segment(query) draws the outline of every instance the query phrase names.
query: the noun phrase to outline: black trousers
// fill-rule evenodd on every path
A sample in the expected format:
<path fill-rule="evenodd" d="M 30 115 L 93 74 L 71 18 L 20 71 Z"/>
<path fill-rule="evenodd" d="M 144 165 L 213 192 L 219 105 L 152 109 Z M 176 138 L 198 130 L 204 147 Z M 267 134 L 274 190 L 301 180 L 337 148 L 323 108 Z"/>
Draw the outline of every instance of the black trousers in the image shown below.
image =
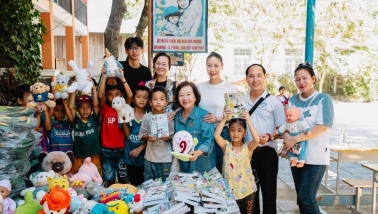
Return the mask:
<path fill-rule="evenodd" d="M 127 168 L 128 178 L 129 178 L 130 184 L 136 187 L 142 183 L 144 182 L 144 166 L 140 166 L 130 165 L 127 164 Z"/>
<path fill-rule="evenodd" d="M 240 200 L 236 200 L 237 204 L 239 207 L 241 213 L 244 214 L 253 214 L 253 210 L 254 202 L 255 193 L 253 193 Z"/>
<path fill-rule="evenodd" d="M 257 191 L 255 192 L 254 205 L 254 213 L 260 214 L 259 193 L 261 189 L 263 200 L 263 214 L 276 214 L 277 212 L 276 208 L 277 186 L 278 164 L 278 157 L 275 149 L 267 146 L 264 147 L 257 147 L 253 153 L 251 162 L 252 168 L 256 170 L 258 178 L 257 187 Z"/>

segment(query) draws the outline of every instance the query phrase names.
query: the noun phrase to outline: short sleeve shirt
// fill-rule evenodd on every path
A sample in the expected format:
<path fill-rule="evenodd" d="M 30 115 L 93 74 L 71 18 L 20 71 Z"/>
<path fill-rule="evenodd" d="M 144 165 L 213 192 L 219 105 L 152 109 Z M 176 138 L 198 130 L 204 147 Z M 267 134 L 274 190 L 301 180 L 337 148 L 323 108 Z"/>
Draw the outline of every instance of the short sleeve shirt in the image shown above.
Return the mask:
<path fill-rule="evenodd" d="M 118 115 L 116 110 L 109 106 L 106 103 L 101 111 L 102 120 L 101 131 L 101 144 L 103 147 L 110 148 L 124 148 L 124 144 L 125 136 L 122 129 L 122 125 L 121 128 L 118 123 Z"/>
<path fill-rule="evenodd" d="M 332 100 L 329 95 L 324 93 L 320 93 L 316 91 L 312 95 L 307 98 L 303 98 L 299 93 L 291 97 L 289 101 L 289 107 L 296 107 L 300 109 L 302 113 L 302 118 L 308 123 L 311 128 L 317 125 L 321 125 L 329 127 L 325 132 L 314 138 L 310 139 L 307 145 L 306 156 L 306 164 L 319 165 L 330 165 L 330 152 L 329 148 L 330 130 L 329 128 L 333 126 L 334 116 L 334 112 Z"/>
<path fill-rule="evenodd" d="M 126 138 L 125 143 L 126 163 L 126 164 L 130 165 L 139 166 L 143 166 L 144 164 L 145 149 L 141 151 L 141 152 L 138 157 L 134 158 L 135 157 L 130 156 L 130 152 L 143 144 L 143 143 L 144 142 L 139 139 L 139 133 L 141 126 L 142 121 L 138 121 L 134 119 L 133 121 L 132 119 L 132 126 L 130 126 L 128 122 L 127 125 L 130 131 L 130 135 Z"/>
<path fill-rule="evenodd" d="M 48 131 L 49 145 L 50 151 L 63 151 L 61 152 L 73 151 L 73 147 L 72 128 L 67 120 L 60 121 L 56 121 L 52 119 L 52 127 L 50 131 Z"/>
<path fill-rule="evenodd" d="M 82 158 L 88 157 L 93 155 L 101 153 L 101 149 L 99 139 L 99 115 L 93 114 L 89 117 L 87 122 L 83 122 L 80 117 L 76 116 L 74 122 L 74 138 L 73 151 L 75 156 Z"/>

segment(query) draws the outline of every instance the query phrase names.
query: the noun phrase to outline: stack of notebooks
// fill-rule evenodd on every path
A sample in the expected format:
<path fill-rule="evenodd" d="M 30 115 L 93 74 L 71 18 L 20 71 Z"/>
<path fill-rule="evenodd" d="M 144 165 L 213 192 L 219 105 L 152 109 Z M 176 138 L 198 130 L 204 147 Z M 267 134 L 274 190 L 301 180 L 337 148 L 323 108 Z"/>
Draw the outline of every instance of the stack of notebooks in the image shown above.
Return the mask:
<path fill-rule="evenodd" d="M 233 193 L 215 167 L 213 169 L 202 174 L 198 173 L 171 173 L 167 181 L 163 184 L 158 181 L 146 181 L 143 185 L 147 193 L 144 201 L 145 209 L 144 214 L 197 213 L 222 213 L 227 214 L 240 213 Z"/>

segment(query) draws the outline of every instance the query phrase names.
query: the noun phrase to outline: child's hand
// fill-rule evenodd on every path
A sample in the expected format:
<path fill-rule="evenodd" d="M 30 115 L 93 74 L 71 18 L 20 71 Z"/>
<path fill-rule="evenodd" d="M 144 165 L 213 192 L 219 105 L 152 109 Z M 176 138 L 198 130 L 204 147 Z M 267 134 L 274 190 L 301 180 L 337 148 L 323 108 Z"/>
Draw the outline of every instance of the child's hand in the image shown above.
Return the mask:
<path fill-rule="evenodd" d="M 134 158 L 137 158 L 141 152 L 142 150 L 143 149 L 139 147 L 137 148 L 136 148 L 131 151 L 130 151 L 129 155 Z"/>
<path fill-rule="evenodd" d="M 249 112 L 245 112 L 240 115 L 241 119 L 245 119 L 247 123 L 251 122 L 252 123 L 250 119 L 250 117 Z"/>
<path fill-rule="evenodd" d="M 124 71 L 120 68 L 118 66 L 118 71 L 122 74 L 124 75 Z"/>
<path fill-rule="evenodd" d="M 223 113 L 223 119 L 228 120 L 226 119 L 232 118 L 232 110 L 230 109 L 225 109 Z"/>
<path fill-rule="evenodd" d="M 155 142 L 157 139 L 157 137 L 155 136 L 148 135 L 148 141 L 151 142 Z"/>
<path fill-rule="evenodd" d="M 102 68 L 101 74 L 102 72 L 103 78 L 107 78 L 106 73 L 106 68 L 104 65 Z"/>
<path fill-rule="evenodd" d="M 170 137 L 164 134 L 163 134 L 161 139 L 165 141 L 170 141 Z"/>

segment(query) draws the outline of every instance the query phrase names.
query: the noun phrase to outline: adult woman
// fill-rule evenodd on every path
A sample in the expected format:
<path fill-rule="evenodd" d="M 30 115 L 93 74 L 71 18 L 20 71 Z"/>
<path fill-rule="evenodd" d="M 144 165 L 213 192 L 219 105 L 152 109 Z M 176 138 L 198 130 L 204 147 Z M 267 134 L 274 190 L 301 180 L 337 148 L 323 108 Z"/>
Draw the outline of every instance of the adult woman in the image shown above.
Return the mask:
<path fill-rule="evenodd" d="M 179 11 L 180 9 L 180 17 L 178 23 L 179 29 L 184 32 L 189 32 L 184 34 L 184 36 L 196 37 L 197 36 L 204 36 L 201 34 L 203 34 L 201 30 L 199 31 L 201 23 L 202 17 L 202 4 L 200 0 L 177 0 L 178 6 Z"/>
<path fill-rule="evenodd" d="M 165 112 L 172 112 L 176 109 L 175 108 L 173 104 L 174 102 L 174 95 L 176 87 L 176 82 L 171 80 L 167 76 L 169 71 L 171 67 L 171 61 L 170 56 L 165 53 L 161 52 L 163 53 L 159 53 L 154 57 L 153 62 L 154 75 L 152 80 L 146 82 L 145 86 L 149 88 L 150 90 L 154 88 L 156 86 L 161 86 L 166 88 L 168 99 L 168 104 L 165 108 Z"/>
<path fill-rule="evenodd" d="M 213 151 L 214 143 L 214 124 L 204 122 L 204 117 L 209 114 L 207 111 L 199 107 L 198 104 L 201 100 L 201 97 L 194 83 L 183 81 L 177 88 L 175 96 L 175 101 L 181 109 L 177 113 L 175 117 L 174 124 L 175 132 L 183 130 L 188 131 L 193 137 L 198 139 L 198 143 L 195 147 L 194 151 L 190 152 L 192 156 L 189 162 L 180 161 L 180 167 L 182 172 L 191 172 L 196 171 L 203 172 L 212 169 L 215 165 L 215 155 Z"/>
<path fill-rule="evenodd" d="M 313 68 L 307 63 L 302 63 L 294 70 L 295 82 L 301 93 L 291 97 L 289 101 L 289 107 L 293 106 L 298 108 L 301 110 L 303 117 L 310 125 L 312 133 L 312 137 L 306 137 L 303 133 L 299 135 L 291 137 L 288 133 L 284 134 L 284 142 L 286 147 L 290 148 L 300 141 L 308 140 L 306 158 L 304 167 L 302 168 L 291 167 L 293 178 L 295 185 L 300 213 L 320 213 L 319 208 L 316 202 L 316 194 L 327 166 L 330 162 L 329 143 L 330 132 L 329 127 L 332 127 L 334 115 L 332 101 L 329 95 L 317 92 L 314 88 L 314 84 L 316 80 L 315 74 Z"/>
<path fill-rule="evenodd" d="M 202 99 L 198 106 L 210 112 L 204 117 L 204 121 L 208 123 L 214 123 L 216 124 L 222 120 L 225 103 L 224 93 L 235 93 L 237 90 L 235 86 L 228 82 L 221 79 L 220 74 L 223 68 L 223 61 L 222 56 L 215 52 L 211 52 L 206 61 L 206 66 L 207 72 L 209 76 L 209 81 L 198 83 L 198 90 L 202 97 L 206 97 L 208 99 Z M 221 148 L 215 143 L 216 161 L 216 166 L 219 172 L 222 172 L 223 158 L 223 152 Z M 226 125 L 223 129 L 221 135 L 223 139 L 230 140 L 228 133 L 228 126 Z"/>

